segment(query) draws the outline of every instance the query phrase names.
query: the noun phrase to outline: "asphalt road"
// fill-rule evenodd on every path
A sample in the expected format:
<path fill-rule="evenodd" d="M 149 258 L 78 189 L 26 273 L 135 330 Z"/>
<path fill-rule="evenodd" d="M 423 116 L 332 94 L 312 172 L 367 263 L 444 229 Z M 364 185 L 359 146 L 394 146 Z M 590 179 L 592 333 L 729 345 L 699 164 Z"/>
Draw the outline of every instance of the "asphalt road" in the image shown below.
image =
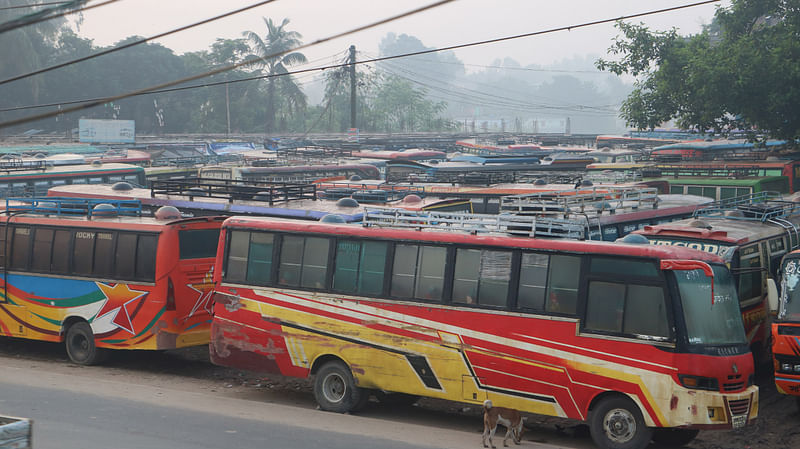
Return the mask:
<path fill-rule="evenodd" d="M 322 412 L 304 404 L 297 406 L 265 402 L 262 397 L 243 398 L 220 394 L 217 390 L 195 391 L 192 385 L 183 385 L 148 376 L 120 376 L 102 367 L 78 367 L 57 362 L 35 361 L 13 358 L 0 358 L 0 413 L 34 419 L 34 448 L 39 449 L 110 449 L 283 448 L 287 449 L 324 448 L 336 449 L 383 448 L 387 449 L 480 447 L 480 434 L 474 423 L 464 428 L 444 428 L 434 423 L 427 425 L 392 419 L 390 411 L 371 416 L 344 415 Z M 525 447 L 555 448 L 526 440 Z"/>

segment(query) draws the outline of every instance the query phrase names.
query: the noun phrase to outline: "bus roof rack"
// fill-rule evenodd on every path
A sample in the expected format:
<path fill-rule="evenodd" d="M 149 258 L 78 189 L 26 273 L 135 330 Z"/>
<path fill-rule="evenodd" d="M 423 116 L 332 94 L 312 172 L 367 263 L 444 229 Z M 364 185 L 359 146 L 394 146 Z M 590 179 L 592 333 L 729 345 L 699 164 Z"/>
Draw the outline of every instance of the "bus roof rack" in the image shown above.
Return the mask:
<path fill-rule="evenodd" d="M 161 180 L 154 180 L 151 184 L 151 197 L 155 198 L 158 195 L 165 195 L 188 196 L 191 201 L 196 197 L 208 197 L 225 199 L 230 203 L 236 201 L 249 200 L 266 202 L 271 205 L 277 202 L 286 202 L 292 200 L 308 199 L 317 200 L 317 194 L 316 184 L 311 183 L 296 183 L 264 182 L 209 178 L 193 178 Z"/>
<path fill-rule="evenodd" d="M 765 222 L 776 219 L 780 219 L 800 213 L 800 203 L 783 200 L 779 192 L 763 191 L 717 201 L 697 208 L 692 216 L 697 217 L 701 216 L 722 217 L 743 220 L 754 220 Z"/>
<path fill-rule="evenodd" d="M 6 198 L 5 214 L 18 213 L 27 213 L 62 216 L 86 216 L 90 219 L 94 216 L 142 216 L 141 202 L 137 200 L 118 200 L 98 198 L 39 197 L 33 198 Z"/>
<path fill-rule="evenodd" d="M 605 213 L 612 214 L 621 211 L 641 210 L 647 208 L 656 208 L 658 204 L 658 192 L 656 188 L 644 187 L 594 187 L 590 189 L 585 187 L 574 190 L 547 192 L 506 196 L 501 199 L 500 211 L 524 215 L 561 214 L 566 218 L 574 214 L 580 214 L 581 216 L 598 215 Z"/>
<path fill-rule="evenodd" d="M 584 240 L 586 235 L 586 225 L 575 221 L 546 217 L 540 217 L 506 214 L 481 214 L 450 212 L 418 211 L 412 211 L 396 208 L 388 208 L 366 207 L 364 212 L 363 225 L 421 229 L 434 229 L 447 231 L 458 230 L 473 233 L 502 233 L 520 236 L 569 238 Z"/>

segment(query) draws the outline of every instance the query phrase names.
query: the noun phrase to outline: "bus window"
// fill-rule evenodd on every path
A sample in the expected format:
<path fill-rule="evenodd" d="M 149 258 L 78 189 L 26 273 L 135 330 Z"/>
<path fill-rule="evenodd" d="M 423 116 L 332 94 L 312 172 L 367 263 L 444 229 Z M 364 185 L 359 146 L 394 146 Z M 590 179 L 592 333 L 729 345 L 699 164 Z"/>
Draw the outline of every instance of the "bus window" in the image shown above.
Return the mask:
<path fill-rule="evenodd" d="M 423 245 L 396 244 L 392 275 L 391 296 L 435 300 L 441 300 L 442 296 L 444 276 L 446 261 L 446 248 Z"/>
<path fill-rule="evenodd" d="M 715 201 L 717 198 L 717 188 L 715 187 L 703 187 L 702 192 L 703 190 L 702 196 L 714 199 Z"/>
<path fill-rule="evenodd" d="M 74 178 L 72 179 L 71 180 L 71 184 L 87 184 L 87 182 L 88 182 L 86 178 Z"/>
<path fill-rule="evenodd" d="M 194 229 L 192 230 L 181 230 L 178 232 L 179 236 L 179 259 L 213 258 L 216 254 L 216 250 L 219 238 L 219 229 Z"/>
<path fill-rule="evenodd" d="M 672 185 L 671 187 L 670 185 L 669 193 L 672 194 L 683 194 L 684 192 L 684 186 L 678 185 Z"/>
<path fill-rule="evenodd" d="M 113 273 L 112 268 L 112 263 L 114 256 L 114 252 L 113 243 L 114 245 L 113 233 L 107 232 L 98 232 L 96 235 L 96 239 L 94 251 L 94 261 L 93 274 L 103 277 L 109 277 Z"/>
<path fill-rule="evenodd" d="M 627 259 L 604 257 L 594 257 L 591 259 L 590 270 L 593 275 L 608 275 L 625 276 L 648 277 L 658 277 L 658 270 L 653 262 L 634 259 Z"/>
<path fill-rule="evenodd" d="M 55 233 L 52 253 L 51 270 L 54 273 L 69 273 L 70 247 L 72 236 L 72 232 L 68 230 L 56 230 Z"/>
<path fill-rule="evenodd" d="M 75 235 L 73 251 L 73 273 L 79 275 L 90 275 L 92 272 L 92 266 L 94 250 L 94 241 L 95 233 L 86 231 L 76 231 Z"/>
<path fill-rule="evenodd" d="M 27 269 L 29 257 L 30 228 L 26 227 L 13 227 L 13 239 L 11 247 L 11 258 L 9 266 L 13 269 Z"/>
<path fill-rule="evenodd" d="M 50 271 L 51 265 L 51 256 L 53 243 L 54 229 L 37 229 L 35 232 L 34 239 L 31 269 L 38 271 Z"/>
<path fill-rule="evenodd" d="M 258 284 L 270 284 L 272 281 L 272 263 L 274 243 L 274 234 L 270 233 L 257 232 L 253 232 L 250 237 L 249 254 L 247 260 L 247 271 L 246 280 Z M 215 243 L 218 239 L 219 229 L 214 229 L 217 236 Z"/>
<path fill-rule="evenodd" d="M 321 288 L 325 287 L 327 269 L 329 242 L 328 238 L 311 237 L 283 236 L 279 269 L 279 284 L 296 287 Z"/>
<path fill-rule="evenodd" d="M 157 251 L 157 236 L 151 235 L 140 235 L 137 242 L 136 267 L 136 278 L 144 280 L 155 281 L 156 249 Z"/>
<path fill-rule="evenodd" d="M 581 258 L 576 256 L 556 255 L 552 255 L 550 259 L 547 296 L 547 303 L 546 310 L 549 312 L 569 314 L 575 314 L 577 306 L 578 287 L 580 279 L 579 275 L 580 271 Z"/>
<path fill-rule="evenodd" d="M 232 231 L 230 239 L 225 275 L 225 279 L 232 282 L 241 282 L 246 280 L 247 264 L 247 259 L 249 244 L 250 233 L 243 231 Z"/>
<path fill-rule="evenodd" d="M 750 188 L 737 188 L 736 191 L 736 196 L 744 196 L 748 195 L 752 193 L 752 189 Z"/>
<path fill-rule="evenodd" d="M 523 253 L 521 259 L 520 274 L 517 303 L 517 307 L 521 309 L 544 310 L 546 284 L 549 256 L 541 254 L 531 253 Z"/>
<path fill-rule="evenodd" d="M 736 188 L 730 187 L 721 187 L 720 190 L 720 200 L 722 200 L 732 198 L 736 196 Z"/>
<path fill-rule="evenodd" d="M 626 291 L 625 284 L 606 282 L 593 281 L 589 283 L 585 328 L 592 330 L 621 333 L 622 331 L 623 316 L 626 296 Z"/>
<path fill-rule="evenodd" d="M 745 302 L 754 298 L 761 298 L 762 282 L 762 265 L 758 245 L 754 244 L 743 248 L 740 252 L 740 257 L 738 274 L 739 278 L 739 288 L 738 292 L 740 301 Z"/>
<path fill-rule="evenodd" d="M 0 228 L 0 267 L 6 267 L 5 261 L 6 251 L 6 233 L 7 231 L 4 223 Z"/>
<path fill-rule="evenodd" d="M 456 254 L 455 273 L 453 288 L 453 302 L 470 304 L 476 302 L 481 305 L 498 306 L 505 306 L 507 301 L 511 268 L 511 253 L 507 251 L 498 251 L 467 249 L 458 249 Z"/>
<path fill-rule="evenodd" d="M 137 238 L 137 234 L 124 233 L 120 233 L 117 239 L 117 247 L 115 255 L 115 262 L 116 276 L 122 279 L 131 279 L 135 278 L 135 266 Z"/>
<path fill-rule="evenodd" d="M 656 286 L 629 284 L 627 292 L 623 333 L 627 334 L 651 336 L 669 338 L 670 334 L 670 328 L 664 296 L 663 288 Z"/>
<path fill-rule="evenodd" d="M 688 186 L 687 190 L 687 194 L 692 195 L 702 196 L 702 187 L 696 186 Z"/>
<path fill-rule="evenodd" d="M 384 242 L 378 242 L 343 240 L 337 243 L 336 260 L 333 282 L 333 289 L 347 293 L 370 295 L 378 295 L 382 293 L 385 274 L 385 268 L 388 243 Z"/>
<path fill-rule="evenodd" d="M 91 184 L 101 184 L 104 182 L 103 178 L 99 177 L 92 177 L 88 178 L 88 183 Z"/>

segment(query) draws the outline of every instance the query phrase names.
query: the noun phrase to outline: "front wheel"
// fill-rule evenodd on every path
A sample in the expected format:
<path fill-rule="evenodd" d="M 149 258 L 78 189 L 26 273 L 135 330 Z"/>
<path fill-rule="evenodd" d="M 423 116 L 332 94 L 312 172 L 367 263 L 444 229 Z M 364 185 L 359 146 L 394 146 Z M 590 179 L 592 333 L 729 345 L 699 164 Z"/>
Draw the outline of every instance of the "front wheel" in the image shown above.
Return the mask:
<path fill-rule="evenodd" d="M 698 434 L 700 430 L 694 429 L 670 428 L 660 428 L 654 430 L 653 437 L 653 441 L 658 445 L 662 447 L 673 448 L 684 446 L 692 441 Z"/>
<path fill-rule="evenodd" d="M 93 365 L 99 363 L 102 358 L 103 352 L 96 347 L 95 340 L 91 327 L 87 322 L 82 321 L 74 324 L 68 328 L 65 339 L 66 350 L 69 358 L 73 363 L 81 365 Z"/>
<path fill-rule="evenodd" d="M 653 434 L 652 429 L 646 426 L 639 408 L 630 399 L 619 396 L 612 396 L 601 399 L 593 409 L 590 419 L 590 432 L 593 440 L 597 446 L 603 449 L 644 449 L 650 442 Z"/>
<path fill-rule="evenodd" d="M 317 373 L 314 384 L 314 397 L 322 410 L 343 413 L 355 411 L 364 406 L 368 397 L 368 391 L 355 385 L 355 381 L 349 368 L 342 361 L 332 361 L 324 364 Z"/>

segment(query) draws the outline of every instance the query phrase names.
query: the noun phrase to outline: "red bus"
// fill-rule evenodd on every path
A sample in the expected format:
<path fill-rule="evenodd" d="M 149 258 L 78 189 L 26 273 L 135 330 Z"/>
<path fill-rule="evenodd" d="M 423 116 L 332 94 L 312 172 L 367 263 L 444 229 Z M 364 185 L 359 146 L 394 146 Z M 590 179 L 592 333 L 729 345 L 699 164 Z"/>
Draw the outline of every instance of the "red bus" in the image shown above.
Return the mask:
<path fill-rule="evenodd" d="M 781 264 L 780 289 L 780 295 L 775 295 L 778 300 L 770 304 L 771 311 L 775 314 L 772 324 L 772 347 L 775 383 L 777 391 L 783 394 L 794 395 L 800 409 L 800 251 L 793 251 L 784 257 Z"/>
<path fill-rule="evenodd" d="M 720 255 L 730 267 L 737 285 L 738 297 L 748 339 L 757 365 L 766 365 L 771 361 L 770 350 L 770 326 L 768 320 L 768 279 L 776 280 L 781 257 L 800 246 L 800 205 L 792 202 L 770 199 L 768 191 L 713 203 L 700 210 L 697 218 L 689 218 L 662 225 L 648 226 L 634 233 L 646 236 L 651 245 L 687 247 Z"/>
<path fill-rule="evenodd" d="M 302 378 L 314 376 L 314 395 L 322 410 L 341 412 L 359 409 L 371 393 L 402 399 L 423 396 L 480 404 L 485 400 L 522 411 L 588 421 L 594 441 L 599 447 L 642 449 L 653 440 L 679 445 L 693 439 L 699 429 L 742 428 L 757 416 L 758 390 L 731 274 L 719 256 L 688 249 L 627 244 L 411 230 L 232 216 L 223 223 L 215 273 L 215 310 L 209 356 L 215 364 Z"/>
<path fill-rule="evenodd" d="M 5 215 L 0 216 L 0 264 L 3 268 L 0 304 L 0 335 L 54 342 L 64 342 L 70 360 L 74 363 L 87 365 L 101 362 L 108 349 L 171 349 L 208 343 L 211 317 L 211 284 L 217 240 L 222 219 L 215 216 L 183 220 L 174 208 L 162 209 L 154 217 L 124 216 L 119 213 L 141 210 L 137 201 L 70 199 L 48 197 L 21 200 L 21 206 L 7 203 Z"/>

